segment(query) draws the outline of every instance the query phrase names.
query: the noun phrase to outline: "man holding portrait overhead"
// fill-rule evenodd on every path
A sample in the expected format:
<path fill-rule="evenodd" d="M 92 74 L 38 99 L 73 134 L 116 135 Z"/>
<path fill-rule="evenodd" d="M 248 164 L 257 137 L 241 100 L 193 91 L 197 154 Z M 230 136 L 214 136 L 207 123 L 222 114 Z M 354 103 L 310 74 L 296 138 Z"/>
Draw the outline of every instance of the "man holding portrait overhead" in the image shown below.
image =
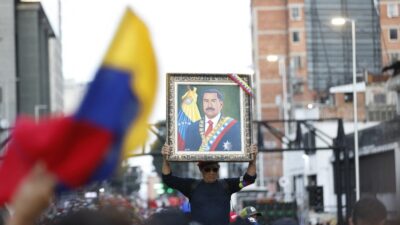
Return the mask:
<path fill-rule="evenodd" d="M 240 124 L 236 119 L 223 115 L 221 111 L 222 111 L 224 104 L 224 96 L 217 88 L 211 88 L 203 91 L 203 95 L 201 97 L 204 116 L 200 118 L 193 120 L 184 127 L 183 135 L 178 138 L 178 149 L 188 151 L 241 151 L 241 145 Z M 193 90 L 189 89 L 182 98 L 182 107 L 183 111 L 186 104 L 190 103 L 192 108 L 197 103 L 197 93 L 196 98 L 189 101 L 185 98 L 190 91 L 197 91 L 195 87 Z M 188 112 L 196 111 L 193 108 Z M 180 130 L 180 135 L 182 132 L 182 127 Z M 179 121 L 180 125 L 183 122 Z M 189 96 L 193 96 L 193 92 L 192 94 Z"/>

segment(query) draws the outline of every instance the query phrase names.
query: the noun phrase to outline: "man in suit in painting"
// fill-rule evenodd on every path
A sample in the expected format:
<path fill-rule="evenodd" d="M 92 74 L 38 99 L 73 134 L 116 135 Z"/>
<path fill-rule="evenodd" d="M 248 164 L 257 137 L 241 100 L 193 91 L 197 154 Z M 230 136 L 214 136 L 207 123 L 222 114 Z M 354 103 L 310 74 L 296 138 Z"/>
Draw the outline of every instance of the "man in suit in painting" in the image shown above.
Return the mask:
<path fill-rule="evenodd" d="M 237 120 L 227 116 L 222 115 L 221 111 L 224 105 L 224 96 L 218 89 L 212 88 L 213 89 L 208 89 L 203 92 L 202 98 L 204 117 L 189 126 L 186 131 L 185 144 L 184 150 L 189 151 L 241 151 L 241 145 L 240 124 Z"/>

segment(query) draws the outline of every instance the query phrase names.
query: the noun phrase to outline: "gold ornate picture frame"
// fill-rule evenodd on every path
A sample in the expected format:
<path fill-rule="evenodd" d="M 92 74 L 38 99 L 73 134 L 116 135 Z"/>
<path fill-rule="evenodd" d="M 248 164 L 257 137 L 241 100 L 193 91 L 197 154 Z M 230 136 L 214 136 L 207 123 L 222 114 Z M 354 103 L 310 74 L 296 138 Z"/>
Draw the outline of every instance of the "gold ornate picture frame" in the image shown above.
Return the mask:
<path fill-rule="evenodd" d="M 245 87 L 252 87 L 252 83 L 251 76 L 246 74 L 234 74 L 234 79 L 231 74 L 199 74 L 177 73 L 169 73 L 167 76 L 167 144 L 171 146 L 173 152 L 167 160 L 174 161 L 251 161 L 250 147 L 252 136 L 252 96 Z"/>

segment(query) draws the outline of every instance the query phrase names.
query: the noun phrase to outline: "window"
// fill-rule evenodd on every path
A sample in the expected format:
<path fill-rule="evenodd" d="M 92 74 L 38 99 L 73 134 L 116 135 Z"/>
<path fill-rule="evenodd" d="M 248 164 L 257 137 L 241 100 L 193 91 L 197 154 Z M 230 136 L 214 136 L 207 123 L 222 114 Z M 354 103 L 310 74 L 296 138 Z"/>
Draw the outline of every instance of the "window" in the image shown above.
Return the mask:
<path fill-rule="evenodd" d="M 298 82 L 294 84 L 293 83 L 292 88 L 293 94 L 300 94 L 304 93 L 304 87 L 303 83 Z"/>
<path fill-rule="evenodd" d="M 292 7 L 290 9 L 290 16 L 291 20 L 300 20 L 301 18 L 300 11 L 300 7 L 296 6 Z"/>
<path fill-rule="evenodd" d="M 394 118 L 396 114 L 395 108 L 380 107 L 369 110 L 368 111 L 368 120 L 371 121 L 385 121 L 390 120 Z"/>
<path fill-rule="evenodd" d="M 388 3 L 387 6 L 387 16 L 390 18 L 394 17 L 398 17 L 399 15 L 398 4 L 394 3 Z"/>
<path fill-rule="evenodd" d="M 303 68 L 302 61 L 302 57 L 300 56 L 293 56 L 291 60 L 292 60 L 293 69 L 299 69 Z"/>
<path fill-rule="evenodd" d="M 292 34 L 292 41 L 293 43 L 297 43 L 300 42 L 300 32 L 298 31 L 293 31 Z"/>
<path fill-rule="evenodd" d="M 344 101 L 347 103 L 353 102 L 353 93 L 344 93 Z"/>
<path fill-rule="evenodd" d="M 377 104 L 386 104 L 386 95 L 381 93 L 377 94 L 374 94 L 374 103 Z"/>
<path fill-rule="evenodd" d="M 396 52 L 392 53 L 389 53 L 389 61 L 393 63 L 394 62 L 396 62 L 400 60 L 400 52 Z"/>
<path fill-rule="evenodd" d="M 389 39 L 393 41 L 398 39 L 398 29 L 396 28 L 390 28 L 389 31 Z"/>

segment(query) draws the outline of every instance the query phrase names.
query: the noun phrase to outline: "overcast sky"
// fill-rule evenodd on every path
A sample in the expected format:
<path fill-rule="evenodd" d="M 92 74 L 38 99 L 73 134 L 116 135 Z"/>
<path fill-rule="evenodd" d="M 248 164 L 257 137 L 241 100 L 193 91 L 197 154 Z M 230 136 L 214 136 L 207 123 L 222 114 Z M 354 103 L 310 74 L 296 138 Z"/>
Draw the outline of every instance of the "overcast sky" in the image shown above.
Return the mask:
<path fill-rule="evenodd" d="M 68 79 L 72 78 L 78 81 L 87 81 L 91 80 L 100 63 L 122 15 L 127 6 L 131 7 L 142 19 L 148 25 L 157 57 L 159 73 L 159 89 L 156 107 L 151 122 L 164 119 L 166 114 L 165 97 L 166 93 L 165 86 L 165 74 L 169 72 L 182 72 L 201 73 L 208 72 L 227 73 L 231 72 L 240 73 L 252 73 L 252 58 L 250 0 L 61 0 L 62 17 L 63 69 L 64 77 Z M 41 0 L 51 20 L 53 26 L 57 27 L 57 0 Z"/>
<path fill-rule="evenodd" d="M 157 56 L 159 76 L 159 87 L 157 99 L 150 122 L 152 123 L 166 118 L 166 95 L 165 74 L 170 72 L 211 73 L 253 73 L 252 64 L 251 20 L 250 11 L 250 0 L 61 0 L 62 16 L 61 22 L 63 50 L 63 74 L 66 79 L 74 79 L 78 81 L 90 81 L 98 68 L 119 21 L 126 7 L 130 6 L 142 19 L 148 26 L 151 34 L 155 51 Z M 58 34 L 57 0 L 41 0 L 54 28 Z M 132 165 L 141 165 L 144 173 L 149 174 L 154 169 L 151 165 L 152 157 L 147 156 L 136 160 L 131 160 Z M 145 197 L 145 186 L 142 190 Z"/>

